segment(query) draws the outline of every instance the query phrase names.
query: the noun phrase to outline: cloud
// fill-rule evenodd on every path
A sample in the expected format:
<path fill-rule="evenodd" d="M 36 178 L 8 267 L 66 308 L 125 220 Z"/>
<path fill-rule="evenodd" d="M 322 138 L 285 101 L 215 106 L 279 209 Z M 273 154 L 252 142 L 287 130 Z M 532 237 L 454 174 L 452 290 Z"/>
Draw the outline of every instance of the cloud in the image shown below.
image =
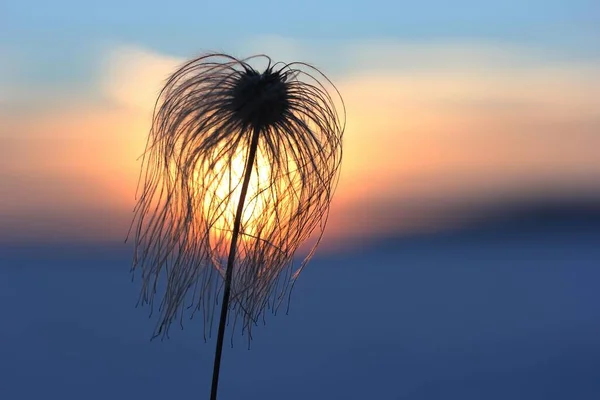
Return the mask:
<path fill-rule="evenodd" d="M 181 64 L 186 60 L 164 55 L 134 46 L 121 46 L 115 49 L 110 50 L 105 58 L 101 76 L 101 89 L 108 98 L 119 106 L 130 107 L 146 112 L 152 109 L 156 98 L 170 74 Z"/>
<path fill-rule="evenodd" d="M 596 155 L 600 140 L 600 62 L 571 60 L 540 50 L 495 43 L 469 42 L 414 42 L 378 41 L 316 44 L 276 37 L 264 37 L 248 41 L 237 50 L 239 57 L 262 51 L 279 60 L 309 60 L 329 74 L 343 94 L 348 115 L 342 174 L 327 235 L 334 238 L 399 230 L 427 229 L 451 221 L 456 205 L 514 197 L 523 193 L 582 192 L 599 190 L 600 161 Z M 11 222 L 11 231 L 1 229 L 0 238 L 33 235 L 50 235 L 61 223 L 58 215 L 72 227 L 63 234 L 86 238 L 108 237 L 128 228 L 127 216 L 133 206 L 139 163 L 137 159 L 144 147 L 154 100 L 168 74 L 184 60 L 133 46 L 114 47 L 102 55 L 95 93 L 63 91 L 60 96 L 41 92 L 37 101 L 4 107 L 0 114 L 0 219 Z M 37 223 L 46 217 L 45 229 L 34 230 Z M 85 227 L 77 227 L 77 219 L 86 219 Z M 107 225 L 107 215 L 116 219 Z"/>
<path fill-rule="evenodd" d="M 108 52 L 101 57 L 104 63 L 96 92 L 89 94 L 83 93 L 67 96 L 62 92 L 53 97 L 46 91 L 41 91 L 28 103 L 16 100 L 0 113 L 0 226 L 0 238 L 50 238 L 56 236 L 82 239 L 115 238 L 116 232 L 126 233 L 128 221 L 121 217 L 132 210 L 138 173 L 138 158 L 143 151 L 154 99 L 162 81 L 168 72 L 179 60 L 132 47 L 122 47 Z M 113 215 L 116 220 L 107 222 L 106 215 Z"/>

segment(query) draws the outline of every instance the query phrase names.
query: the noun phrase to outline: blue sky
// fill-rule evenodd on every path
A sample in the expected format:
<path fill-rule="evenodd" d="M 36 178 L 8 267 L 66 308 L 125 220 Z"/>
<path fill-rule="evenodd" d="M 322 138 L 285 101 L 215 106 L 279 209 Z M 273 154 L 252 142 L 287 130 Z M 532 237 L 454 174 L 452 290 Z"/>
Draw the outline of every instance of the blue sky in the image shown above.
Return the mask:
<path fill-rule="evenodd" d="M 95 46 L 107 41 L 132 43 L 164 53 L 182 57 L 206 49 L 226 50 L 251 36 L 275 35 L 318 42 L 323 41 L 394 38 L 406 41 L 440 39 L 477 39 L 533 45 L 579 56 L 598 55 L 600 7 L 596 1 L 520 1 L 514 0 L 486 2 L 468 0 L 403 2 L 399 1 L 282 1 L 219 1 L 215 2 L 193 1 L 166 2 L 109 0 L 100 2 L 60 1 L 12 1 L 4 2 L 0 45 L 50 67 L 69 64 L 76 69 L 83 55 Z M 57 78 L 61 73 L 46 71 L 48 78 Z"/>
<path fill-rule="evenodd" d="M 68 0 L 48 1 L 27 1 L 7 0 L 0 8 L 0 49 L 8 59 L 18 58 L 18 71 L 10 73 L 9 80 L 19 80 L 24 85 L 42 85 L 58 86 L 68 83 L 81 85 L 92 77 L 98 53 L 104 48 L 124 43 L 138 46 L 164 54 L 185 58 L 202 51 L 242 52 L 238 56 L 246 56 L 242 43 L 253 37 L 276 36 L 305 41 L 309 44 L 345 42 L 350 43 L 359 40 L 399 40 L 404 42 L 451 41 L 477 40 L 493 43 L 506 43 L 538 48 L 558 56 L 579 59 L 600 57 L 600 6 L 593 0 L 566 1 L 514 0 L 487 2 L 469 0 L 449 1 L 317 1 L 182 1 L 172 2 L 111 0 L 94 2 Z"/>

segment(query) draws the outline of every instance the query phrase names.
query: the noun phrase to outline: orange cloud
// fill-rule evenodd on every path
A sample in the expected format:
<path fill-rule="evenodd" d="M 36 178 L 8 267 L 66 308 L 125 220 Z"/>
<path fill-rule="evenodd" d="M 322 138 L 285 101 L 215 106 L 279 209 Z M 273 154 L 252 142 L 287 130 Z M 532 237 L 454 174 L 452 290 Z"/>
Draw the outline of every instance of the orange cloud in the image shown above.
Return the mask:
<path fill-rule="evenodd" d="M 349 66 L 343 73 L 333 68 L 333 79 L 344 96 L 348 115 L 342 175 L 327 234 L 332 239 L 395 230 L 428 227 L 444 220 L 444 205 L 466 199 L 499 197 L 529 190 L 584 190 L 598 187 L 600 134 L 600 64 L 557 61 L 525 49 L 499 48 L 492 44 L 429 44 L 376 43 L 358 44 L 307 54 L 309 46 L 272 38 L 264 42 L 274 58 L 284 53 L 284 61 L 293 58 L 321 60 L 315 64 L 327 71 L 326 66 L 343 60 Z M 165 78 L 181 60 L 133 47 L 120 47 L 105 56 L 96 96 L 67 96 L 42 108 L 21 106 L 18 112 L 0 112 L 0 238 L 61 236 L 83 239 L 122 238 L 127 230 L 133 204 L 139 164 L 137 158 L 143 151 L 154 100 Z M 377 209 L 381 204 L 398 209 L 393 218 L 387 218 Z"/>
<path fill-rule="evenodd" d="M 73 96 L 56 96 L 53 102 L 42 93 L 35 99 L 39 105 L 17 104 L 11 111 L 0 114 L 0 195 L 0 237 L 37 238 L 113 239 L 126 234 L 127 222 L 122 218 L 133 208 L 138 166 L 137 159 L 143 151 L 154 98 L 160 89 L 161 81 L 179 61 L 133 48 L 122 48 L 108 54 L 98 93 L 95 97 Z M 113 221 L 107 223 L 106 216 L 113 215 Z"/>

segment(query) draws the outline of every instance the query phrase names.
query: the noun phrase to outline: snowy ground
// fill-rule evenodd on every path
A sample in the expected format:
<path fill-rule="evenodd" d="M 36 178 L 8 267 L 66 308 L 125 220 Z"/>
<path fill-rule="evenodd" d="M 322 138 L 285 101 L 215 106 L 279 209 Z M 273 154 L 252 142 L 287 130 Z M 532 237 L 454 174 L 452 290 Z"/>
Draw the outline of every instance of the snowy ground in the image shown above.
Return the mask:
<path fill-rule="evenodd" d="M 293 294 L 291 314 L 268 318 L 267 326 L 256 328 L 250 352 L 244 338 L 236 337 L 236 348 L 225 347 L 219 399 L 466 399 L 600 399 L 600 236 L 594 230 L 576 233 L 543 233 L 519 237 L 470 234 L 387 241 L 381 245 L 344 254 L 317 257 L 302 276 Z M 3 249 L 0 266 L 0 399 L 207 399 L 215 340 L 203 343 L 199 319 L 190 321 L 183 332 L 174 328 L 170 341 L 149 341 L 154 321 L 148 319 L 148 308 L 134 308 L 138 286 L 130 281 L 128 251 L 97 248 L 56 247 Z"/>

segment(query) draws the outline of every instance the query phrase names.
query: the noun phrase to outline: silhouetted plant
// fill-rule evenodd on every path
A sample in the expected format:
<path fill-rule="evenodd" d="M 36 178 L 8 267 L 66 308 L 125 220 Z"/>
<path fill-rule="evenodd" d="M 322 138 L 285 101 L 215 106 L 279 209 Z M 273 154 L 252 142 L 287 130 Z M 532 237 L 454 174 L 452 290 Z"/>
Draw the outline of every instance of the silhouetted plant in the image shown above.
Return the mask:
<path fill-rule="evenodd" d="M 343 106 L 339 92 L 327 78 L 316 69 L 304 63 L 273 63 L 269 57 L 263 55 L 241 60 L 222 54 L 209 54 L 186 63 L 169 78 L 156 103 L 152 126 L 143 158 L 140 178 L 141 190 L 132 225 L 135 241 L 134 269 L 141 269 L 143 287 L 139 302 L 152 304 L 157 293 L 157 283 L 164 278 L 165 288 L 159 308 L 160 316 L 155 335 L 166 335 L 174 319 L 182 319 L 186 308 L 192 317 L 197 310 L 203 312 L 205 337 L 212 331 L 215 306 L 222 295 L 211 399 L 216 397 L 223 339 L 230 310 L 234 326 L 240 320 L 251 341 L 251 328 L 269 309 L 275 312 L 289 293 L 300 272 L 312 256 L 325 228 L 331 199 L 339 176 L 345 116 L 339 117 L 336 102 Z M 309 237 L 316 237 L 313 247 L 299 264 L 294 263 L 294 254 Z M 261 74 L 249 64 L 263 60 L 268 64 Z"/>

